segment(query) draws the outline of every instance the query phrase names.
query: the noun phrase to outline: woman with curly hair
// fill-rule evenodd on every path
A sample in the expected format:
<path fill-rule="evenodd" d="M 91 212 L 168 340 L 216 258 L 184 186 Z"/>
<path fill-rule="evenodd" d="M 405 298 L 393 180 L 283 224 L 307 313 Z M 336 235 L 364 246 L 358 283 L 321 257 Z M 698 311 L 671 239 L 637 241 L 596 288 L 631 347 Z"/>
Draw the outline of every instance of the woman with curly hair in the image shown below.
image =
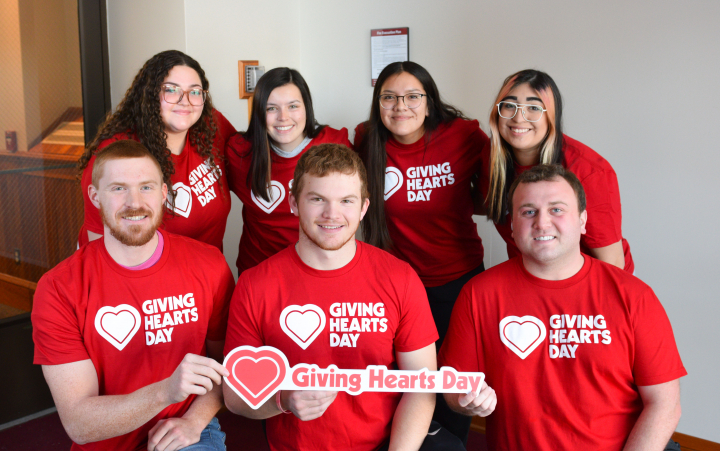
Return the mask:
<path fill-rule="evenodd" d="M 623 238 L 621 230 L 621 204 L 617 176 L 611 165 L 604 158 L 587 146 L 563 134 L 562 129 L 562 100 L 560 92 L 553 79 L 545 72 L 529 69 L 513 74 L 506 78 L 499 92 L 490 115 L 491 141 L 483 151 L 483 172 L 480 178 L 479 185 L 484 203 L 484 214 L 495 223 L 496 228 L 507 244 L 508 257 L 512 258 L 520 254 L 513 239 L 508 208 L 508 190 L 517 176 L 536 164 L 559 164 L 573 172 L 580 180 L 586 193 L 588 218 L 586 227 L 587 231 L 581 238 L 581 246 L 584 253 L 633 273 L 634 265 L 627 240 Z"/>
<path fill-rule="evenodd" d="M 230 188 L 243 203 L 243 227 L 237 261 L 238 274 L 256 265 L 297 241 L 299 237 L 299 223 L 287 200 L 292 184 L 296 163 L 308 148 L 323 143 L 338 143 L 350 146 L 347 129 L 337 130 L 325 125 L 319 125 L 315 118 L 309 87 L 298 71 L 285 67 L 278 67 L 267 72 L 259 79 L 253 98 L 253 108 L 247 132 L 235 135 L 228 143 L 227 153 Z"/>
<path fill-rule="evenodd" d="M 476 120 L 469 120 L 458 110 L 442 101 L 437 86 L 428 71 L 417 63 L 407 61 L 389 64 L 379 75 L 373 95 L 369 119 L 356 128 L 355 145 L 367 167 L 370 193 L 370 205 L 363 223 L 363 235 L 366 242 L 386 250 L 409 263 L 418 274 L 425 287 L 431 309 L 440 338 L 437 343 L 438 351 L 447 331 L 453 306 L 464 284 L 483 269 L 483 247 L 473 219 L 473 204 L 471 183 L 480 171 L 480 152 L 488 139 Z M 469 418 L 451 411 L 439 395 L 434 419 L 466 442 L 470 424 Z"/>
<path fill-rule="evenodd" d="M 180 51 L 168 50 L 157 54 L 148 60 L 140 70 L 115 111 L 108 116 L 79 161 L 83 191 L 85 218 L 79 237 L 80 246 L 99 237 L 104 232 L 99 210 L 92 205 L 88 194 L 95 154 L 114 141 L 130 138 L 142 143 L 159 162 L 169 194 L 166 214 L 161 227 L 170 232 L 189 237 L 214 246 L 222 251 L 223 238 L 231 203 L 224 167 L 225 141 L 237 131 L 223 115 L 214 109 L 208 92 L 209 84 L 204 72 L 197 61 Z"/>

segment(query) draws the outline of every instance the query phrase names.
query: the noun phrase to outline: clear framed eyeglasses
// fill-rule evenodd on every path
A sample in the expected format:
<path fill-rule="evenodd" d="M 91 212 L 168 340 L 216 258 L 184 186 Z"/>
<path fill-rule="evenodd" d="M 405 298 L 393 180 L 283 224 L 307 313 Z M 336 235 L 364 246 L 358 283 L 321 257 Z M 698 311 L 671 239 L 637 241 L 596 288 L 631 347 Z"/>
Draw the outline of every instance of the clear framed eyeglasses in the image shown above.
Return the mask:
<path fill-rule="evenodd" d="M 400 98 L 402 98 L 404 103 L 407 108 L 414 109 L 420 106 L 422 102 L 422 98 L 428 95 L 425 94 L 417 93 L 411 93 L 404 96 L 400 96 L 391 94 L 381 94 L 379 97 L 380 104 L 382 108 L 387 110 L 392 109 L 396 106 Z"/>
<path fill-rule="evenodd" d="M 175 85 L 167 84 L 163 84 L 161 88 L 161 94 L 164 101 L 171 104 L 176 104 L 180 103 L 183 97 L 187 95 L 188 102 L 194 106 L 202 106 L 206 100 L 208 91 L 198 88 L 193 88 L 186 91 Z"/>
<path fill-rule="evenodd" d="M 504 101 L 502 101 L 497 104 L 499 114 L 502 118 L 511 119 L 517 114 L 518 109 L 522 110 L 522 115 L 527 122 L 535 122 L 539 121 L 546 110 L 539 105 L 527 104 L 520 104 Z"/>

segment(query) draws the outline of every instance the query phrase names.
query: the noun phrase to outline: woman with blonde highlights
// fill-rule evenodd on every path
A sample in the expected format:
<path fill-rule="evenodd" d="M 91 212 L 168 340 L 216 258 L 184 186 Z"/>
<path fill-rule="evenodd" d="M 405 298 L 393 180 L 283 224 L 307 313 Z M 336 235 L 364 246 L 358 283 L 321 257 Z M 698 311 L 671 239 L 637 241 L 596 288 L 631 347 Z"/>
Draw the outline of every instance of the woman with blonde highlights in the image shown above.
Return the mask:
<path fill-rule="evenodd" d="M 562 129 L 562 100 L 560 92 L 552 78 L 544 72 L 528 69 L 514 74 L 505 79 L 490 115 L 491 138 L 489 144 L 483 151 L 483 172 L 480 178 L 479 185 L 484 201 L 484 212 L 495 224 L 498 231 L 507 244 L 509 259 L 519 255 L 513 239 L 510 222 L 511 214 L 508 210 L 508 190 L 515 178 L 527 169 L 538 164 L 560 164 L 577 175 L 586 191 L 588 216 L 587 233 L 582 236 L 581 246 L 584 253 L 624 269 L 630 273 L 634 272 L 634 264 L 627 241 L 621 235 L 621 206 L 617 177 L 611 165 L 597 153 L 583 144 L 563 134 Z"/>

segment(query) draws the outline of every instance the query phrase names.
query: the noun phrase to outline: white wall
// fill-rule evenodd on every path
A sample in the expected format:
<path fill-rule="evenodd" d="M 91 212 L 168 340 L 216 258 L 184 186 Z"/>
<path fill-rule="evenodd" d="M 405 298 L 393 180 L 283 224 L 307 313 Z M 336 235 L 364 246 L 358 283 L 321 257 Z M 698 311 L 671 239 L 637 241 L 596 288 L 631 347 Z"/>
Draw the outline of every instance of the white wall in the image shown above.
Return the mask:
<path fill-rule="evenodd" d="M 185 0 L 185 19 L 159 21 L 148 9 L 168 10 L 161 6 L 181 3 L 171 1 L 141 2 L 136 0 L 109 4 L 113 104 L 118 101 L 142 62 L 157 51 L 180 47 L 176 41 L 187 42 L 187 52 L 200 61 L 210 80 L 214 103 L 239 130 L 246 127 L 246 105 L 237 95 L 237 59 L 258 59 L 268 69 L 284 64 L 301 70 L 312 90 L 318 119 L 335 127 L 353 127 L 367 116 L 371 94 L 370 79 L 369 30 L 373 28 L 410 26 L 410 58 L 425 66 L 433 75 L 446 100 L 479 120 L 486 131 L 487 115 L 502 80 L 512 72 L 529 67 L 545 70 L 555 78 L 565 98 L 565 132 L 594 148 L 611 162 L 618 174 L 623 200 L 624 234 L 631 244 L 639 276 L 654 288 L 670 316 L 683 360 L 690 374 L 682 380 L 683 416 L 677 431 L 720 443 L 719 419 L 720 391 L 715 386 L 720 373 L 716 317 L 720 316 L 720 305 L 714 284 L 720 267 L 720 245 L 712 227 L 720 221 L 720 210 L 715 196 L 720 190 L 720 178 L 713 173 L 720 164 L 720 146 L 714 136 L 716 117 L 714 105 L 720 98 L 720 89 L 713 77 L 720 72 L 717 44 L 720 40 L 720 29 L 712 24 L 720 14 L 720 3 L 698 0 L 660 4 L 648 0 L 589 2 L 514 0 L 507 2 L 485 2 L 414 0 L 339 2 L 335 0 L 231 1 Z M 227 259 L 233 268 L 241 224 L 238 205 L 234 204 L 225 241 Z M 504 259 L 503 245 L 493 230 L 480 219 L 489 264 Z"/>
<path fill-rule="evenodd" d="M 114 109 L 117 106 L 139 70 L 148 59 L 157 53 L 166 50 L 186 51 L 185 9 L 182 1 L 170 0 L 129 0 L 115 1 L 107 0 L 107 9 L 108 45 L 111 93 L 111 101 Z"/>

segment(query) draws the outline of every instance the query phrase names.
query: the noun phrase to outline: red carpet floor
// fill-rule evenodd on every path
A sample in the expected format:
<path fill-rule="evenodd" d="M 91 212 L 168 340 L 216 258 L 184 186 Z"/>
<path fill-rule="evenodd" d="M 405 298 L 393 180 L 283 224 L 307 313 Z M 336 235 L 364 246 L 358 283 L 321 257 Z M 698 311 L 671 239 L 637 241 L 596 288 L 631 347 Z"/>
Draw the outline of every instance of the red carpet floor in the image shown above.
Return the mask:
<path fill-rule="evenodd" d="M 69 450 L 72 443 L 65 432 L 56 412 L 49 415 L 0 431 L 0 451 L 30 451 Z M 259 451 L 269 451 L 261 422 L 247 419 L 225 411 L 218 417 L 222 428 L 227 434 L 226 446 L 228 450 Z M 485 436 L 471 431 L 468 443 L 468 451 L 486 451 Z"/>

